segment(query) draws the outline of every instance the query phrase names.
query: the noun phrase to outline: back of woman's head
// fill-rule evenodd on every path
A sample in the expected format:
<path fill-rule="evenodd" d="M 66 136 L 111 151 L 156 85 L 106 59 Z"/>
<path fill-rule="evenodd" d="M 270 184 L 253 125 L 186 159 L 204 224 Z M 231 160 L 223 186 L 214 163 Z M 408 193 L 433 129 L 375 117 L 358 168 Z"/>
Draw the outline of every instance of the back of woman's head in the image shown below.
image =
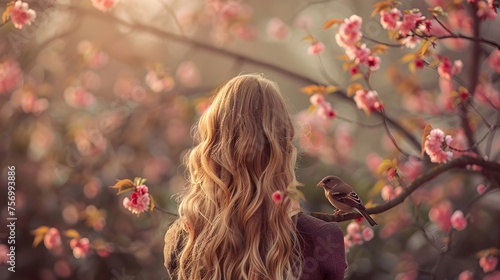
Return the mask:
<path fill-rule="evenodd" d="M 166 242 L 175 243 L 176 238 L 185 231 L 188 235 L 183 239 L 178 257 L 178 269 L 177 274 L 179 279 L 293 279 L 299 275 L 301 265 L 300 250 L 294 223 L 289 214 L 291 206 L 289 200 L 276 206 L 272 199 L 272 193 L 278 190 L 282 191 L 296 182 L 294 171 L 296 152 L 292 144 L 294 130 L 283 99 L 276 84 L 258 75 L 243 75 L 234 78 L 221 87 L 209 108 L 200 118 L 197 128 L 196 136 L 198 143 L 188 154 L 186 163 L 188 170 L 188 187 L 185 194 L 180 198 L 179 212 L 180 218 L 168 232 Z M 175 244 L 166 244 L 171 250 L 175 250 Z"/>

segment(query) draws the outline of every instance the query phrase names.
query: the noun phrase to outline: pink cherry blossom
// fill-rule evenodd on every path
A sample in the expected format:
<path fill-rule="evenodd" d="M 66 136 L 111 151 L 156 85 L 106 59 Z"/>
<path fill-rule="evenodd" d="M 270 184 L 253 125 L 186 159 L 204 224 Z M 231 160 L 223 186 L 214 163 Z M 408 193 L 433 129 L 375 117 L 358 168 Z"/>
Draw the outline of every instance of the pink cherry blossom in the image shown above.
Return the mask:
<path fill-rule="evenodd" d="M 381 17 L 380 21 L 382 26 L 384 29 L 393 30 L 397 28 L 401 24 L 400 19 L 402 15 L 401 11 L 396 8 L 391 9 L 393 10 L 388 11 L 384 10 L 380 12 L 380 17 Z"/>
<path fill-rule="evenodd" d="M 95 99 L 92 93 L 89 92 L 84 88 L 80 86 L 77 86 L 73 87 L 68 87 L 64 92 L 64 98 L 67 104 L 72 107 L 79 109 L 80 108 L 85 108 L 89 107 L 95 103 Z"/>
<path fill-rule="evenodd" d="M 485 185 L 483 184 L 479 184 L 476 189 L 477 193 L 481 195 L 485 193 L 487 189 Z"/>
<path fill-rule="evenodd" d="M 335 37 L 336 40 L 339 46 L 346 48 L 354 45 L 360 40 L 362 36 L 361 29 L 362 18 L 356 15 L 353 15 L 349 18 L 344 20 L 344 22 L 340 25 L 339 30 Z"/>
<path fill-rule="evenodd" d="M 61 241 L 61 236 L 59 230 L 55 228 L 50 228 L 44 237 L 44 244 L 46 248 L 50 250 L 55 249 L 61 246 L 62 242 Z"/>
<path fill-rule="evenodd" d="M 470 270 L 466 270 L 464 271 L 459 275 L 457 280 L 473 280 L 474 278 L 474 274 Z"/>
<path fill-rule="evenodd" d="M 350 46 L 346 48 L 346 54 L 349 58 L 350 59 L 354 61 L 358 64 L 362 64 L 367 65 L 368 61 L 368 57 L 369 58 L 371 54 L 371 49 L 367 48 L 366 44 L 363 44 L 359 46 Z"/>
<path fill-rule="evenodd" d="M 369 153 L 366 157 L 365 161 L 367 166 L 371 173 L 375 175 L 377 174 L 377 170 L 382 161 L 382 157 L 375 153 Z"/>
<path fill-rule="evenodd" d="M 8 93 L 21 84 L 23 78 L 23 74 L 17 61 L 12 59 L 8 59 L 1 63 L 0 64 L 0 95 L 3 94 Z"/>
<path fill-rule="evenodd" d="M 4 244 L 0 244 L 0 264 L 6 263 L 8 262 L 10 257 L 6 255 L 9 254 L 9 250 L 8 246 Z"/>
<path fill-rule="evenodd" d="M 417 13 L 409 13 L 404 15 L 401 23 L 399 27 L 399 31 L 401 36 L 407 36 L 413 30 L 417 28 L 417 24 L 424 19 L 424 18 L 420 12 L 415 12 Z"/>
<path fill-rule="evenodd" d="M 481 19 L 484 20 L 488 19 L 489 20 L 495 20 L 495 19 L 497 16 L 496 8 L 491 4 L 487 3 L 483 1 L 480 1 L 476 3 L 478 8 L 477 12 L 477 16 Z"/>
<path fill-rule="evenodd" d="M 463 65 L 462 61 L 460 60 L 455 60 L 452 66 L 451 62 L 448 57 L 442 57 L 441 63 L 438 68 L 438 74 L 443 78 L 450 80 L 452 76 L 460 73 L 462 69 Z"/>
<path fill-rule="evenodd" d="M 316 93 L 316 94 L 311 95 L 310 99 L 309 99 L 311 104 L 317 106 L 325 102 L 325 98 L 323 94 Z"/>
<path fill-rule="evenodd" d="M 363 239 L 361 234 L 359 233 L 354 233 L 356 234 L 350 235 L 351 242 L 356 245 L 359 245 L 363 243 Z"/>
<path fill-rule="evenodd" d="M 380 67 L 380 57 L 373 55 L 372 55 L 368 57 L 367 62 L 366 62 L 368 67 L 370 71 L 375 71 L 379 69 Z"/>
<path fill-rule="evenodd" d="M 272 198 L 275 203 L 278 204 L 282 202 L 284 198 L 284 193 L 281 191 L 276 191 L 272 194 Z"/>
<path fill-rule="evenodd" d="M 47 109 L 49 104 L 47 99 L 45 98 L 37 98 L 34 94 L 30 92 L 27 92 L 22 95 L 21 102 L 21 106 L 22 110 L 26 113 L 38 114 L 46 110 Z"/>
<path fill-rule="evenodd" d="M 467 227 L 467 221 L 462 211 L 458 210 L 456 211 L 455 211 L 451 217 L 451 223 L 454 228 L 459 231 L 461 231 Z"/>
<path fill-rule="evenodd" d="M 9 17 L 11 18 L 13 25 L 14 23 L 15 28 L 22 29 L 25 25 L 29 25 L 33 22 L 36 17 L 36 13 L 34 10 L 30 9 L 28 3 L 23 2 L 18 0 L 14 4 L 11 9 L 9 13 Z"/>
<path fill-rule="evenodd" d="M 381 192 L 381 196 L 384 201 L 389 201 L 393 199 L 397 196 L 402 192 L 402 188 L 399 186 L 395 188 L 393 186 L 389 185 L 385 185 L 382 189 Z"/>
<path fill-rule="evenodd" d="M 157 72 L 158 71 L 151 70 L 146 74 L 145 81 L 146 83 L 151 90 L 155 92 L 169 91 L 173 89 L 175 83 L 173 79 L 170 75 L 162 75 Z"/>
<path fill-rule="evenodd" d="M 473 21 L 466 10 L 467 9 L 461 8 L 456 8 L 458 9 L 449 10 L 447 20 L 448 18 L 449 29 L 458 33 L 463 34 L 471 35 L 473 32 Z"/>
<path fill-rule="evenodd" d="M 493 271 L 496 267 L 498 263 L 498 258 L 495 256 L 482 256 L 479 261 L 479 264 L 480 266 L 486 274 L 487 273 Z"/>
<path fill-rule="evenodd" d="M 362 231 L 362 236 L 364 240 L 364 241 L 368 241 L 372 240 L 374 236 L 374 232 L 372 228 L 370 227 L 365 227 Z"/>
<path fill-rule="evenodd" d="M 433 129 L 427 137 L 424 146 L 425 152 L 429 155 L 431 162 L 440 163 L 445 162 L 453 157 L 453 153 L 450 151 L 443 151 L 443 147 L 445 148 L 451 144 L 452 138 L 450 135 L 446 135 L 442 130 L 438 129 Z"/>
<path fill-rule="evenodd" d="M 116 6 L 119 1 L 120 0 L 91 0 L 94 7 L 95 8 L 102 12 L 106 12 L 110 10 Z"/>
<path fill-rule="evenodd" d="M 401 43 L 407 48 L 414 49 L 421 41 L 421 39 L 419 37 L 415 36 L 407 36 L 401 40 Z"/>
<path fill-rule="evenodd" d="M 353 221 L 349 223 L 346 229 L 348 235 L 352 235 L 351 236 L 358 233 L 361 229 L 359 223 Z"/>
<path fill-rule="evenodd" d="M 123 201 L 123 206 L 133 213 L 133 214 L 137 214 L 138 216 L 143 212 L 147 211 L 149 209 L 150 203 L 150 196 L 148 192 L 148 187 L 145 185 L 139 185 L 141 186 L 136 186 L 136 190 L 132 193 L 130 199 L 129 197 L 125 197 Z"/>
<path fill-rule="evenodd" d="M 356 104 L 358 109 L 362 109 L 363 110 L 368 114 L 377 110 L 380 110 L 382 107 L 382 103 L 379 99 L 378 94 L 376 91 L 372 90 L 367 90 L 361 89 L 355 92 L 354 100 Z"/>
<path fill-rule="evenodd" d="M 409 157 L 409 159 L 405 162 L 399 165 L 399 168 L 402 173 L 407 181 L 412 181 L 416 178 L 421 175 L 423 170 L 423 166 L 422 161 L 421 161 L 414 157 Z"/>
<path fill-rule="evenodd" d="M 334 110 L 329 102 L 325 101 L 323 102 L 322 102 L 317 111 L 318 115 L 322 117 L 323 119 L 327 119 L 329 120 L 334 119 L 336 115 L 336 111 Z"/>
<path fill-rule="evenodd" d="M 446 200 L 436 204 L 431 208 L 429 212 L 429 216 L 430 220 L 437 224 L 442 231 L 448 232 L 451 226 L 452 206 L 450 202 Z"/>
<path fill-rule="evenodd" d="M 86 257 L 89 252 L 90 248 L 89 239 L 87 238 L 81 238 L 79 239 L 72 239 L 70 242 L 70 247 L 72 248 L 74 257 L 78 259 L 79 258 Z"/>
<path fill-rule="evenodd" d="M 273 18 L 268 22 L 267 29 L 267 33 L 269 37 L 275 40 L 282 41 L 286 40 L 289 37 L 290 33 L 289 27 L 279 18 Z"/>
<path fill-rule="evenodd" d="M 325 47 L 323 43 L 318 41 L 319 42 L 315 42 L 308 48 L 307 53 L 310 55 L 317 55 L 321 54 L 324 50 Z"/>
<path fill-rule="evenodd" d="M 184 86 L 189 87 L 194 87 L 198 85 L 200 83 L 201 79 L 200 73 L 196 65 L 191 61 L 183 61 L 179 66 L 176 72 L 176 76 L 177 78 Z"/>
<path fill-rule="evenodd" d="M 498 49 L 494 49 L 496 50 L 492 51 L 487 60 L 487 62 L 490 68 L 491 68 L 497 72 L 500 73 L 500 50 Z"/>

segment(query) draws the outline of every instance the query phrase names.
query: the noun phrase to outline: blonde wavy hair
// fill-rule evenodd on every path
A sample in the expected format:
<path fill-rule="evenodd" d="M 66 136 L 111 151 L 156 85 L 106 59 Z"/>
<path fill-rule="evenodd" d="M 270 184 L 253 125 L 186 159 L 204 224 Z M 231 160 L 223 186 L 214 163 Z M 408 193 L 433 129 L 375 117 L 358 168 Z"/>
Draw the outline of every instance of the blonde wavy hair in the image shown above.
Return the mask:
<path fill-rule="evenodd" d="M 220 88 L 211 105 L 199 120 L 195 137 L 198 143 L 186 157 L 188 181 L 185 193 L 179 197 L 179 218 L 168 230 L 165 239 L 165 266 L 174 260 L 177 269 L 173 275 L 179 279 L 298 279 L 301 274 L 302 260 L 295 218 L 290 215 L 291 201 L 286 200 L 277 206 L 272 199 L 272 194 L 278 190 L 283 191 L 296 183 L 295 174 L 296 150 L 292 144 L 294 129 L 284 101 L 276 84 L 260 75 L 250 74 L 235 77 Z"/>

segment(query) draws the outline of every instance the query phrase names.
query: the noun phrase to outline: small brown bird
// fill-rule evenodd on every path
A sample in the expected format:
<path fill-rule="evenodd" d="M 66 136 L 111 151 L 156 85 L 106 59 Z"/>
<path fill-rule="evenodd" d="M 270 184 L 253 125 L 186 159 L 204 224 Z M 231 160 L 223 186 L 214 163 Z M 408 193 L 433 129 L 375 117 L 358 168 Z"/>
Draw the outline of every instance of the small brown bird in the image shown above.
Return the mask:
<path fill-rule="evenodd" d="M 354 191 L 351 186 L 343 181 L 339 178 L 335 176 L 327 176 L 320 181 L 317 186 L 323 187 L 325 191 L 325 195 L 331 204 L 339 210 L 346 213 L 356 212 L 362 215 L 369 223 L 372 227 L 378 224 L 366 213 L 366 209 L 358 195 Z"/>

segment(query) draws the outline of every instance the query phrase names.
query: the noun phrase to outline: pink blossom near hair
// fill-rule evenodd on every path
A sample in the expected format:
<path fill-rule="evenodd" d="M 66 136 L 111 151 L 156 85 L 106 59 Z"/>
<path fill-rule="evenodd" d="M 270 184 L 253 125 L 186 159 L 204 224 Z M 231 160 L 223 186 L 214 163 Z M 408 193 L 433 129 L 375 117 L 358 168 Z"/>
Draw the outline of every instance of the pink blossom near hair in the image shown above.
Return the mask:
<path fill-rule="evenodd" d="M 461 231 L 467 227 L 467 221 L 462 211 L 458 210 L 456 211 L 455 211 L 451 217 L 451 223 L 454 228 L 459 231 Z"/>
<path fill-rule="evenodd" d="M 495 256 L 488 255 L 486 256 L 482 256 L 479 261 L 479 263 L 480 267 L 484 270 L 482 271 L 486 273 L 493 271 L 496 267 L 498 263 L 498 258 Z"/>
<path fill-rule="evenodd" d="M 278 204 L 282 202 L 284 198 L 284 193 L 281 191 L 276 191 L 272 194 L 272 198 L 275 203 Z"/>
<path fill-rule="evenodd" d="M 325 101 L 320 104 L 318 109 L 317 111 L 318 115 L 324 119 L 326 119 L 330 120 L 336 117 L 336 112 L 332 107 L 330 102 Z"/>
<path fill-rule="evenodd" d="M 89 239 L 87 238 L 81 238 L 77 239 L 72 239 L 70 242 L 70 247 L 72 248 L 74 257 L 78 259 L 78 258 L 82 258 L 86 257 L 89 252 L 90 248 Z"/>
<path fill-rule="evenodd" d="M 273 18 L 268 22 L 267 29 L 267 33 L 269 37 L 275 40 L 282 41 L 286 40 L 289 37 L 290 33 L 289 27 L 279 18 Z"/>
<path fill-rule="evenodd" d="M 495 49 L 488 57 L 487 62 L 490 68 L 491 68 L 497 72 L 500 73 L 500 51 L 499 49 Z"/>
<path fill-rule="evenodd" d="M 372 228 L 370 227 L 364 227 L 364 228 L 361 233 L 364 240 L 364 241 L 368 241 L 372 240 L 374 236 L 374 232 Z"/>
<path fill-rule="evenodd" d="M 62 242 L 61 241 L 61 236 L 59 230 L 55 228 L 50 228 L 44 237 L 44 244 L 46 248 L 50 250 L 55 249 L 61 246 Z"/>
<path fill-rule="evenodd" d="M 0 95 L 5 94 L 10 92 L 14 89 L 21 84 L 23 77 L 23 73 L 20 68 L 18 62 L 12 59 L 8 59 L 0 63 Z"/>
<path fill-rule="evenodd" d="M 106 12 L 110 10 L 116 6 L 119 1 L 120 0 L 91 0 L 94 7 L 95 8 L 102 12 Z"/>
<path fill-rule="evenodd" d="M 148 210 L 151 202 L 149 193 L 148 192 L 148 187 L 145 185 L 139 185 L 138 187 L 137 185 L 135 190 L 131 195 L 129 199 L 129 197 L 125 197 L 123 201 L 123 206 L 134 214 L 137 214 L 138 216 L 142 213 Z"/>
<path fill-rule="evenodd" d="M 307 52 L 310 55 L 317 55 L 321 54 L 324 50 L 325 46 L 323 43 L 318 41 L 319 42 L 315 42 L 310 46 L 308 47 Z"/>
<path fill-rule="evenodd" d="M 310 96 L 309 100 L 311 104 L 316 106 L 321 105 L 324 101 L 325 103 L 325 96 L 322 94 L 317 93 Z"/>
<path fill-rule="evenodd" d="M 461 272 L 458 277 L 458 280 L 473 280 L 474 278 L 474 273 L 469 270 L 464 270 L 466 271 Z"/>
<path fill-rule="evenodd" d="M 396 8 L 394 8 L 389 11 L 383 10 L 380 13 L 380 20 L 381 24 L 384 29 L 393 30 L 398 28 L 401 23 L 400 19 L 402 15 L 401 11 Z"/>
<path fill-rule="evenodd" d="M 30 9 L 28 3 L 17 0 L 14 4 L 12 8 L 9 13 L 9 16 L 15 28 L 21 29 L 26 25 L 31 25 L 31 23 L 35 20 L 36 16 L 36 12 L 34 10 Z"/>

